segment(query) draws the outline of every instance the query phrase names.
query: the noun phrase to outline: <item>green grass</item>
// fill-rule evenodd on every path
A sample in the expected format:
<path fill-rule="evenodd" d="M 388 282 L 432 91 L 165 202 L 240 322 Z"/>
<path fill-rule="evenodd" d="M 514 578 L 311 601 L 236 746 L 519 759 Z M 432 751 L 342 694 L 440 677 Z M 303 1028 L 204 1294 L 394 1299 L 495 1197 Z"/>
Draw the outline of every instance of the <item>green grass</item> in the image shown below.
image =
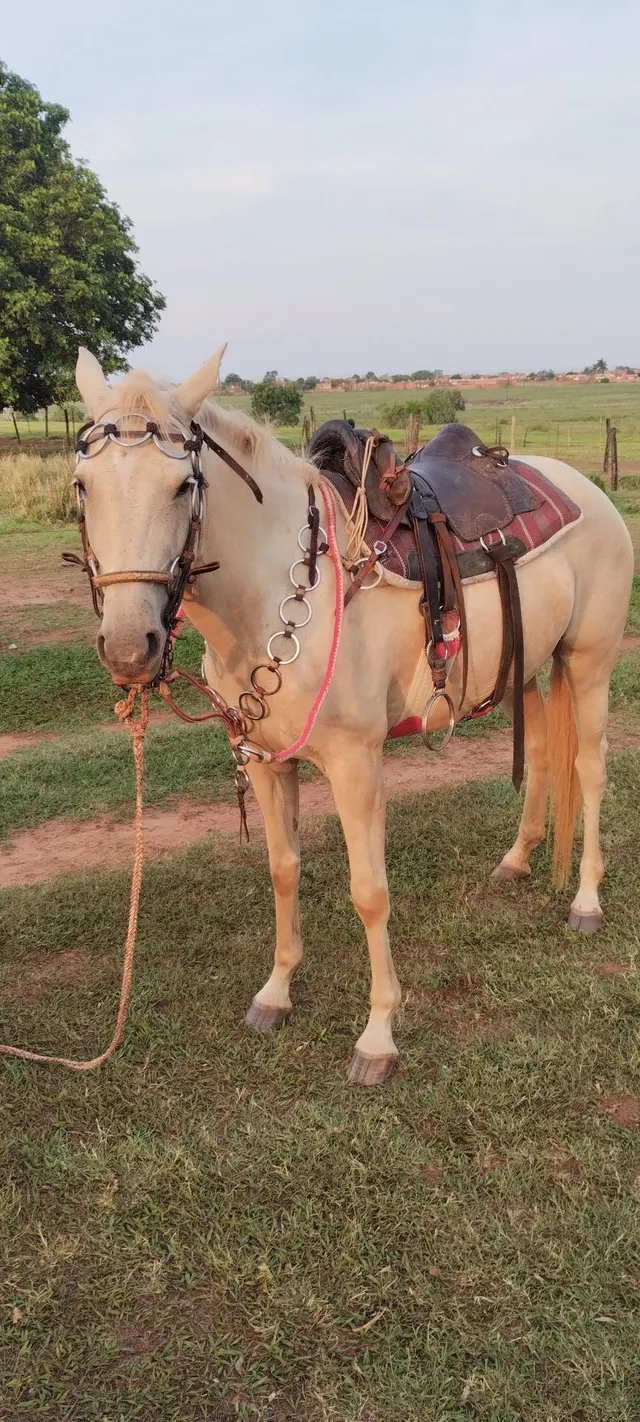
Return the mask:
<path fill-rule="evenodd" d="M 43 731 L 61 731 L 79 729 L 92 724 L 107 722 L 113 718 L 113 707 L 120 694 L 100 663 L 94 648 L 82 646 L 44 646 L 21 653 L 10 653 L 0 659 L 0 732 Z M 186 631 L 178 639 L 174 664 L 194 673 L 199 672 L 203 645 L 201 637 L 194 631 Z"/>
<path fill-rule="evenodd" d="M 88 818 L 103 810 L 130 810 L 136 796 L 130 736 L 94 731 L 22 751 L 0 760 L 0 839 L 16 829 L 31 827 L 56 817 Z M 176 720 L 166 726 L 150 728 L 145 741 L 144 801 L 147 806 L 185 795 L 196 801 L 209 802 L 234 799 L 233 768 L 226 733 L 216 724 L 188 727 Z"/>
<path fill-rule="evenodd" d="M 111 1065 L 88 1078 L 6 1062 L 2 1094 L 0 1332 L 3 1422 L 185 1422 L 189 1419 L 350 1422 L 637 1422 L 640 1396 L 640 1157 L 638 1133 L 615 1125 L 600 1105 L 609 1092 L 640 1093 L 638 977 L 597 977 L 593 969 L 611 959 L 634 968 L 639 942 L 637 831 L 640 756 L 625 752 L 614 759 L 604 827 L 606 927 L 596 941 L 574 937 L 563 927 L 570 896 L 550 891 L 546 849 L 538 852 L 534 882 L 491 887 L 486 876 L 515 831 L 519 800 L 506 785 L 476 786 L 403 803 L 390 814 L 389 856 L 394 954 L 406 997 L 397 1032 L 403 1067 L 392 1084 L 368 1094 L 346 1085 L 343 1069 L 365 1017 L 368 975 L 363 937 L 348 899 L 344 846 L 333 819 L 306 837 L 302 895 L 307 960 L 295 989 L 295 1016 L 275 1038 L 251 1036 L 242 1025 L 242 1012 L 270 967 L 273 911 L 264 851 L 210 843 L 149 868 L 144 882 L 137 980 L 125 1046 Z M 108 1038 L 115 1008 L 129 881 L 118 874 L 4 894 L 0 927 L 2 1036 L 45 1049 L 89 1053 Z"/>

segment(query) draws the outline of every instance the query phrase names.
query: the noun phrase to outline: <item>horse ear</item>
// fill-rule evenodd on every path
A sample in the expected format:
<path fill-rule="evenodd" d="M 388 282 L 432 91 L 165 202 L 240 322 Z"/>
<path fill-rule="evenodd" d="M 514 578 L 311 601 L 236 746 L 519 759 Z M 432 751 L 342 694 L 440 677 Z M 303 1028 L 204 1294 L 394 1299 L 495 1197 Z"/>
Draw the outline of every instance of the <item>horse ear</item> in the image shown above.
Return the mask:
<path fill-rule="evenodd" d="M 112 392 L 106 380 L 99 362 L 86 348 L 80 346 L 76 368 L 76 383 L 83 401 L 93 419 L 99 417 L 108 407 L 108 403 L 112 396 Z"/>
<path fill-rule="evenodd" d="M 189 378 L 176 389 L 174 396 L 175 402 L 190 419 L 194 417 L 204 401 L 209 396 L 215 391 L 218 384 L 220 363 L 227 347 L 227 342 Z"/>

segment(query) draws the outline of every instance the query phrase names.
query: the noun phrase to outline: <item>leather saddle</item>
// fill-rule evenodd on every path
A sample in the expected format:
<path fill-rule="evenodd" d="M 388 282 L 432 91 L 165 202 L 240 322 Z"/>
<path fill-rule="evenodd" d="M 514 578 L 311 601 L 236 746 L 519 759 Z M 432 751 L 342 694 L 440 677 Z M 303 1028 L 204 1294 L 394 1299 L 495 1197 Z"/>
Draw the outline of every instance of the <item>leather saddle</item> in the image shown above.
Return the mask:
<path fill-rule="evenodd" d="M 456 423 L 445 426 L 436 436 L 402 463 L 388 438 L 373 430 L 356 430 L 350 421 L 330 420 L 313 434 L 306 455 L 331 479 L 332 473 L 360 487 L 367 440 L 371 440 L 370 458 L 364 486 L 371 515 L 385 525 L 382 544 L 403 524 L 413 528 L 423 586 L 420 608 L 425 620 L 426 647 L 436 693 L 444 693 L 448 671 L 442 614 L 458 611 L 463 662 L 461 705 L 465 697 L 467 673 L 467 631 L 459 559 L 469 555 L 455 553 L 451 534 L 466 543 L 480 545 L 487 569 L 496 569 L 501 599 L 503 620 L 502 656 L 491 704 L 497 705 L 503 698 L 511 664 L 514 669 L 514 783 L 519 789 L 524 765 L 523 679 L 524 661 L 522 624 L 515 561 L 524 550 L 517 538 L 506 540 L 502 531 L 516 516 L 541 507 L 542 499 L 509 464 L 509 452 L 503 446 L 485 447 L 470 428 Z M 381 555 L 374 550 L 356 574 L 344 600 L 346 605 Z"/>

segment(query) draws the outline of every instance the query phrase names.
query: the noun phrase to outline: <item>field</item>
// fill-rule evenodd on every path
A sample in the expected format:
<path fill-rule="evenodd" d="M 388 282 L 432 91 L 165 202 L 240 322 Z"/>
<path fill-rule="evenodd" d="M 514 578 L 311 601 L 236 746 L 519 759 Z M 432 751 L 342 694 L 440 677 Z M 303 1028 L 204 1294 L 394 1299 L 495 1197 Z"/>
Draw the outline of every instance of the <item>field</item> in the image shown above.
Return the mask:
<path fill-rule="evenodd" d="M 463 388 L 467 409 L 462 417 L 486 442 L 510 441 L 512 418 L 516 419 L 516 448 L 570 459 L 587 472 L 601 471 L 605 440 L 604 423 L 608 416 L 616 426 L 621 468 L 640 473 L 640 381 L 628 384 L 557 385 L 549 383 L 485 389 Z M 429 391 L 390 390 L 379 391 L 311 392 L 305 395 L 303 415 L 309 416 L 312 408 L 317 422 L 346 415 L 362 427 L 377 426 L 401 441 L 405 430 L 386 416 L 387 407 L 425 396 Z M 19 424 L 24 443 L 43 441 L 45 423 L 34 418 Z M 0 454 L 13 451 L 18 447 L 10 420 L 0 420 Z M 64 440 L 64 426 L 61 420 L 50 421 L 51 446 Z M 249 409 L 249 396 L 224 397 L 222 402 Z M 302 428 L 278 432 L 290 443 L 300 443 Z M 420 433 L 423 440 L 435 432 L 435 427 L 423 426 Z M 75 425 L 79 426 L 82 416 L 79 406 L 74 415 Z"/>
<path fill-rule="evenodd" d="M 613 680 L 610 773 L 603 823 L 605 928 L 595 938 L 579 938 L 565 927 L 572 892 L 552 891 L 548 847 L 536 851 L 532 882 L 491 884 L 488 874 L 514 836 L 521 801 L 508 781 L 509 737 L 499 713 L 467 729 L 439 762 L 406 743 L 390 751 L 388 856 L 394 953 L 404 996 L 397 1032 L 402 1066 L 389 1086 L 368 1094 L 346 1084 L 345 1065 L 365 1018 L 369 970 L 364 937 L 351 905 L 343 840 L 322 781 L 309 771 L 304 778 L 302 913 L 307 958 L 295 986 L 295 1011 L 283 1032 L 264 1039 L 247 1031 L 242 1018 L 272 956 L 273 914 L 265 849 L 254 805 L 251 845 L 239 850 L 227 745 L 221 733 L 157 717 L 147 739 L 147 863 L 134 994 L 125 1044 L 111 1064 L 86 1078 L 6 1060 L 0 1120 L 0 1422 L 196 1422 L 635 1422 L 640 1418 L 640 881 L 636 832 L 640 784 L 640 582 L 636 579 L 625 650 Z M 61 550 L 78 546 L 74 526 L 50 519 L 46 477 L 26 503 L 7 465 L 0 468 L 0 1039 L 82 1056 L 108 1041 L 115 1013 L 128 901 L 133 777 L 128 736 L 112 726 L 114 692 L 91 647 L 96 627 L 82 575 L 59 562 Z M 572 460 L 587 472 L 599 469 L 600 417 L 616 420 L 623 472 L 617 500 L 640 550 L 640 394 L 633 387 L 586 387 L 485 392 L 464 414 L 484 438 L 508 437 L 513 412 L 530 448 L 549 453 L 558 423 L 571 426 Z M 183 666 L 198 667 L 200 639 L 189 632 L 178 643 Z M 315 399 L 317 422 L 345 408 L 340 394 Z M 345 407 L 363 424 L 376 420 L 362 396 Z"/>

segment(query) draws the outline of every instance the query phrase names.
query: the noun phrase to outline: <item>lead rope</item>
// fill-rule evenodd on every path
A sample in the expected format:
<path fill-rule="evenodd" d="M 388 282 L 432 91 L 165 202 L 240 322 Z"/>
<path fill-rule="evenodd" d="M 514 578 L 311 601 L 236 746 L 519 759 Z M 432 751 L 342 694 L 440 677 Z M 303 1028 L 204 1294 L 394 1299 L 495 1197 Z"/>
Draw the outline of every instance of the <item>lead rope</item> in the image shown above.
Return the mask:
<path fill-rule="evenodd" d="M 100 1055 L 88 1060 L 79 1060 L 37 1053 L 9 1045 L 0 1045 L 0 1054 L 34 1062 L 59 1065 L 79 1072 L 89 1071 L 101 1065 L 111 1057 L 123 1038 L 129 1003 L 133 974 L 143 862 L 143 746 L 148 723 L 148 691 L 144 688 L 132 687 L 126 700 L 116 703 L 115 711 L 122 723 L 127 725 L 132 738 L 136 783 L 135 845 L 128 925 L 123 958 L 122 981 L 118 1013 L 112 1038 L 108 1046 Z M 138 694 L 140 698 L 140 716 L 138 722 L 133 719 Z"/>
<path fill-rule="evenodd" d="M 351 560 L 358 558 L 364 541 L 368 523 L 368 508 L 365 484 L 374 446 L 377 441 L 377 433 L 373 432 L 367 438 L 364 451 L 360 481 L 356 491 L 354 502 L 351 511 L 346 520 L 346 530 L 348 537 L 347 558 Z"/>

